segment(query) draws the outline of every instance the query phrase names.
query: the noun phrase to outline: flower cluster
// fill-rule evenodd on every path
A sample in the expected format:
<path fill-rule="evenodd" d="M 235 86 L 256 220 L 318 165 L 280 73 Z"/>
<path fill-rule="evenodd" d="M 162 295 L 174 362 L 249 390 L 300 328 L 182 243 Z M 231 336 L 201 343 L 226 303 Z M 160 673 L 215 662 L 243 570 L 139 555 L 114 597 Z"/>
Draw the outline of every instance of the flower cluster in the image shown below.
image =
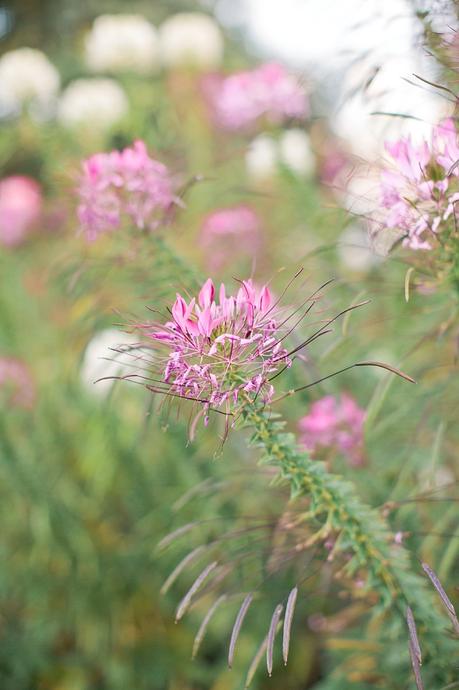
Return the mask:
<path fill-rule="evenodd" d="M 84 162 L 78 190 L 80 201 L 78 212 L 79 221 L 88 241 L 93 241 L 102 233 L 118 229 L 125 218 L 140 229 L 155 229 L 163 215 L 179 200 L 174 193 L 174 185 L 170 174 L 166 166 L 150 157 L 143 141 L 136 141 L 132 147 L 128 147 L 121 151 L 95 154 Z"/>
<path fill-rule="evenodd" d="M 365 411 L 359 407 L 355 400 L 350 395 L 342 394 L 340 401 L 330 395 L 324 397 L 312 404 L 309 413 L 300 420 L 299 425 L 301 436 L 301 442 L 309 451 L 316 453 L 322 449 L 337 449 L 348 458 L 350 463 L 355 466 L 362 464 L 363 460 L 363 427 L 365 416 Z"/>
<path fill-rule="evenodd" d="M 0 357 L 0 399 L 4 399 L 5 395 L 8 403 L 14 406 L 27 409 L 32 407 L 35 400 L 35 387 L 29 370 L 23 362 L 15 358 L 9 357 Z"/>
<path fill-rule="evenodd" d="M 210 257 L 209 264 L 213 270 L 218 270 L 224 265 L 227 258 L 233 258 L 239 250 L 246 255 L 255 255 L 260 245 L 260 221 L 254 210 L 244 204 L 220 209 L 209 214 L 204 220 L 201 231 L 201 243 Z"/>
<path fill-rule="evenodd" d="M 23 176 L 11 176 L 0 180 L 0 244 L 7 246 L 16 246 L 23 241 L 41 215 L 43 201 L 40 186 L 34 179 Z"/>
<path fill-rule="evenodd" d="M 91 30 L 85 38 L 85 55 L 86 63 L 92 71 L 108 71 L 112 72 L 123 71 L 131 71 L 143 74 L 149 74 L 157 65 L 159 58 L 157 29 L 142 15 L 130 14 L 117 14 L 111 15 L 105 14 L 99 16 L 95 19 Z"/>
<path fill-rule="evenodd" d="M 0 114 L 19 114 L 23 106 L 30 102 L 38 106 L 47 107 L 53 102 L 59 89 L 60 81 L 59 73 L 43 52 L 27 47 L 23 47 L 5 53 L 0 59 Z"/>
<path fill-rule="evenodd" d="M 214 84 L 214 88 L 209 89 L 217 123 L 226 129 L 235 130 L 247 128 L 253 125 L 259 118 L 264 117 L 275 123 L 280 123 L 289 119 L 303 119 L 308 116 L 309 108 L 307 96 L 303 87 L 293 75 L 287 72 L 282 65 L 275 63 L 268 63 L 250 71 L 244 71 L 230 75 Z"/>
<path fill-rule="evenodd" d="M 199 12 L 184 12 L 172 15 L 163 22 L 159 29 L 159 44 L 161 61 L 167 68 L 173 68 L 190 66 L 204 70 L 216 69 L 222 63 L 224 48 L 224 38 L 218 25 L 210 15 Z"/>
<path fill-rule="evenodd" d="M 127 96 L 121 85 L 112 78 L 81 78 L 71 81 L 60 97 L 57 110 L 57 118 L 60 124 L 68 129 L 84 128 L 88 131 L 99 133 L 113 126 L 129 113 L 129 104 Z"/>
<path fill-rule="evenodd" d="M 459 175 L 459 141 L 453 119 L 447 118 L 434 128 L 430 143 L 425 141 L 419 145 L 413 144 L 410 138 L 404 138 L 392 143 L 386 142 L 386 149 L 392 160 L 392 166 L 381 173 L 381 204 L 384 209 L 384 217 L 382 223 L 385 228 L 396 228 L 403 233 L 403 244 L 413 249 L 431 249 L 433 241 L 443 222 L 455 213 L 455 204 L 459 199 L 459 189 L 457 182 Z"/>
<path fill-rule="evenodd" d="M 290 366 L 291 362 L 288 352 L 283 346 L 280 331 L 279 312 L 267 286 L 257 289 L 250 280 L 242 282 L 236 296 L 227 296 L 224 285 L 220 286 L 218 303 L 216 299 L 214 284 L 209 278 L 201 289 L 197 300 L 193 298 L 188 304 L 179 293 L 171 310 L 172 320 L 163 325 L 157 324 L 146 324 L 139 328 L 166 351 L 165 359 L 160 360 L 162 377 L 149 388 L 170 395 L 197 401 L 203 404 L 206 414 L 210 407 L 218 408 L 225 404 L 227 412 L 244 395 L 258 397 L 267 402 L 271 401 L 274 391 L 269 379 L 282 367 Z"/>

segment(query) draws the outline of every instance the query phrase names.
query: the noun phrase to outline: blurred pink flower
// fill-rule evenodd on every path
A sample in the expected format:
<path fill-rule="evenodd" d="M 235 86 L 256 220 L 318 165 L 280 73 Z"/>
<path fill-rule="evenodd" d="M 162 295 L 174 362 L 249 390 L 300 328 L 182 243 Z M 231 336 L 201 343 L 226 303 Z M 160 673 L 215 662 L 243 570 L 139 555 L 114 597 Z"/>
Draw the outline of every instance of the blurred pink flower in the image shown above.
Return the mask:
<path fill-rule="evenodd" d="M 208 92 L 212 103 L 217 124 L 225 129 L 236 130 L 251 127 L 260 117 L 265 117 L 271 122 L 280 123 L 288 119 L 305 119 L 309 113 L 309 105 L 306 93 L 298 79 L 287 71 L 282 65 L 275 63 L 267 63 L 249 71 L 243 71 L 215 80 L 213 84 L 209 84 Z"/>
<path fill-rule="evenodd" d="M 78 188 L 80 203 L 78 209 L 78 218 L 88 241 L 94 241 L 100 234 L 118 229 L 123 220 L 128 220 L 138 228 L 151 230 L 157 227 L 166 213 L 174 203 L 179 205 L 180 201 L 174 192 L 174 185 L 170 174 L 166 166 L 150 157 L 143 141 L 136 141 L 132 146 L 120 151 L 115 150 L 109 153 L 98 153 L 83 162 L 83 169 Z"/>
<path fill-rule="evenodd" d="M 352 465 L 357 466 L 363 464 L 363 427 L 365 416 L 365 412 L 350 395 L 342 394 L 340 400 L 331 395 L 325 396 L 311 405 L 309 413 L 299 421 L 300 439 L 302 444 L 309 450 L 314 453 L 321 449 L 336 448 L 347 457 Z"/>
<path fill-rule="evenodd" d="M 291 364 L 288 353 L 283 347 L 279 332 L 279 312 L 267 286 L 257 289 L 250 280 L 242 282 L 236 295 L 227 297 L 224 285 L 220 286 L 218 303 L 216 298 L 214 284 L 209 278 L 202 287 L 197 300 L 193 298 L 188 304 L 179 293 L 171 309 L 172 320 L 164 324 L 146 324 L 139 326 L 165 353 L 165 357 L 157 360 L 161 363 L 158 375 L 148 387 L 153 391 L 193 400 L 203 404 L 205 416 L 210 408 L 226 405 L 227 410 L 244 394 L 270 402 L 274 391 L 269 379 L 277 370 Z"/>
<path fill-rule="evenodd" d="M 453 119 L 449 118 L 443 121 L 433 129 L 430 143 L 425 142 L 415 146 L 409 138 L 404 138 L 394 142 L 386 142 L 386 149 L 392 160 L 392 166 L 384 169 L 381 175 L 381 204 L 384 210 L 382 227 L 399 229 L 404 235 L 403 244 L 413 249 L 431 249 L 433 240 L 441 225 L 445 221 L 455 212 L 455 204 L 459 199 L 459 187 L 451 184 L 459 178 L 459 141 Z"/>
<path fill-rule="evenodd" d="M 6 399 L 8 403 L 14 406 L 25 408 L 30 408 L 34 405 L 36 395 L 35 388 L 31 374 L 25 363 L 18 359 L 10 357 L 0 357 L 0 400 L 6 395 Z"/>
<path fill-rule="evenodd" d="M 219 209 L 209 214 L 203 221 L 201 232 L 201 243 L 206 253 L 209 257 L 209 266 L 213 272 L 221 269 L 227 260 L 234 260 L 234 255 L 241 254 L 253 257 L 259 249 L 260 241 L 260 220 L 255 211 L 245 205 L 231 207 Z"/>
<path fill-rule="evenodd" d="M 6 246 L 14 246 L 20 244 L 25 238 L 39 218 L 42 210 L 43 200 L 40 186 L 34 179 L 24 176 L 12 176 L 0 180 L 0 243 Z"/>
<path fill-rule="evenodd" d="M 336 148 L 327 151 L 321 161 L 320 174 L 320 179 L 321 183 L 328 186 L 332 185 L 336 185 L 339 180 L 340 175 L 346 168 L 349 162 L 348 158 L 345 153 Z"/>

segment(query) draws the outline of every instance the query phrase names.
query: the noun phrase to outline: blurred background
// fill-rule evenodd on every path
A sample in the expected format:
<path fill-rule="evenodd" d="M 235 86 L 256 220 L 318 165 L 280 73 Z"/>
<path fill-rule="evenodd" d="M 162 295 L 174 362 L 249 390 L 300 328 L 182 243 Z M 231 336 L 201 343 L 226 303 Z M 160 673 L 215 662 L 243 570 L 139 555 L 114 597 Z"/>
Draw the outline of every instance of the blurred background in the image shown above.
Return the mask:
<path fill-rule="evenodd" d="M 168 416 L 159 402 L 140 387 L 96 379 L 125 372 L 129 365 L 111 349 L 130 341 L 122 326 L 133 316 L 145 318 L 146 308 L 169 303 L 178 286 L 202 276 L 230 282 L 252 275 L 280 292 L 299 266 L 305 266 L 308 293 L 333 276 L 337 283 L 323 301 L 326 313 L 369 298 L 373 303 L 338 327 L 328 343 L 315 349 L 304 369 L 291 374 L 294 386 L 360 359 L 383 360 L 405 368 L 422 383 L 415 390 L 375 370 L 348 373 L 286 403 L 292 431 L 317 398 L 347 390 L 369 419 L 360 457 L 326 456 L 333 469 L 350 476 L 367 502 L 376 505 L 437 491 L 447 501 L 422 505 L 408 502 L 390 516 L 392 527 L 409 532 L 409 548 L 438 564 L 440 576 L 447 582 L 458 563 L 458 529 L 456 505 L 457 394 L 452 379 L 456 343 L 437 334 L 438 324 L 448 323 L 451 302 L 443 291 L 419 290 L 406 302 L 404 257 L 388 255 L 393 238 L 372 240 L 366 221 L 378 204 L 378 174 L 385 140 L 408 134 L 419 141 L 438 120 L 454 112 L 455 103 L 432 85 L 445 73 L 434 39 L 458 25 L 455 3 L 400 0 L 148 0 L 20 0 L 0 5 L 0 551 L 0 690 L 223 690 L 243 687 L 249 663 L 266 632 L 272 606 L 293 582 L 292 569 L 311 569 L 309 593 L 299 606 L 288 669 L 278 664 L 271 681 L 261 668 L 252 681 L 253 688 L 406 688 L 405 682 L 381 676 L 377 646 L 366 645 L 362 611 L 345 600 L 326 569 L 314 570 L 304 561 L 273 568 L 265 551 L 277 548 L 277 527 L 284 516 L 287 492 L 270 486 L 270 473 L 253 471 L 256 459 L 234 434 L 220 451 L 213 429 L 201 430 L 195 443 L 188 440 L 188 414 Z M 115 233 L 88 244 L 78 226 L 76 193 L 82 160 L 95 153 L 130 146 L 135 139 L 143 139 L 154 158 L 165 162 L 182 187 L 184 204 L 167 230 L 167 240 L 185 263 L 162 265 L 155 238 Z M 189 548 L 231 532 L 239 530 L 235 548 L 253 552 L 268 573 L 257 614 L 247 618 L 233 670 L 226 669 L 227 638 L 239 604 L 232 601 L 214 617 L 196 659 L 191 660 L 193 641 L 209 603 L 199 601 L 187 618 L 174 626 L 174 611 L 191 580 L 177 581 L 163 597 L 159 588 Z M 213 109 L 212 94 L 222 75 L 279 61 L 299 84 L 307 105 L 301 117 L 258 121 L 247 128 L 222 127 Z M 199 530 L 158 552 L 158 542 L 178 527 L 198 521 Z M 247 591 L 252 573 L 241 568 L 239 591 Z M 336 685 L 335 669 L 340 668 L 349 685 Z M 259 539 L 254 539 L 254 519 L 264 525 Z"/>

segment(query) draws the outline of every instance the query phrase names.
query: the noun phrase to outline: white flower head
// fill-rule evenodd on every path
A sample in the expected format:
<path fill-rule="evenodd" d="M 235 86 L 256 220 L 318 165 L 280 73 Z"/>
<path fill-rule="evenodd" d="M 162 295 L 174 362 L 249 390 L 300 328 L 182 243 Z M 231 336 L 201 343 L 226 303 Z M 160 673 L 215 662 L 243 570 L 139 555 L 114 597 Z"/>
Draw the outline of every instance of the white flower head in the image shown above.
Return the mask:
<path fill-rule="evenodd" d="M 30 102 L 35 105 L 48 106 L 50 102 L 54 101 L 60 85 L 60 79 L 58 71 L 43 52 L 25 47 L 5 53 L 0 59 L 0 102 L 2 111 L 19 112 L 25 103 Z"/>
<path fill-rule="evenodd" d="M 270 179 L 276 174 L 278 157 L 277 144 L 273 137 L 265 134 L 261 134 L 252 141 L 246 153 L 245 159 L 247 174 L 254 182 L 262 182 Z"/>
<path fill-rule="evenodd" d="M 91 393 L 102 397 L 108 395 L 115 381 L 114 377 L 131 375 L 135 372 L 136 356 L 140 355 L 140 349 L 136 350 L 135 346 L 139 341 L 132 335 L 121 332 L 117 329 L 109 328 L 95 334 L 86 347 L 80 372 L 80 379 L 84 387 Z"/>
<path fill-rule="evenodd" d="M 58 119 L 65 127 L 89 126 L 98 129 L 108 128 L 124 117 L 129 109 L 127 97 L 123 89 L 116 81 L 111 79 L 95 78 L 91 79 L 78 79 L 70 83 L 63 93 L 58 105 Z"/>
<path fill-rule="evenodd" d="M 313 175 L 315 170 L 315 157 L 312 151 L 310 139 L 308 135 L 304 130 L 297 128 L 293 128 L 285 131 L 282 135 L 279 141 L 279 156 L 282 163 L 295 173 L 301 176 L 309 177 Z"/>
<path fill-rule="evenodd" d="M 91 30 L 86 37 L 85 44 L 85 62 L 93 72 L 115 72 L 130 71 L 145 74 L 151 73 L 158 65 L 159 55 L 157 30 L 147 19 L 140 15 L 120 14 L 116 15 L 101 15 L 95 19 Z"/>
<path fill-rule="evenodd" d="M 190 65 L 205 70 L 216 69 L 222 62 L 224 47 L 223 37 L 220 29 L 216 22 L 209 16 L 201 13 L 177 13 L 163 22 L 159 29 L 161 60 L 166 67 L 177 67 Z"/>

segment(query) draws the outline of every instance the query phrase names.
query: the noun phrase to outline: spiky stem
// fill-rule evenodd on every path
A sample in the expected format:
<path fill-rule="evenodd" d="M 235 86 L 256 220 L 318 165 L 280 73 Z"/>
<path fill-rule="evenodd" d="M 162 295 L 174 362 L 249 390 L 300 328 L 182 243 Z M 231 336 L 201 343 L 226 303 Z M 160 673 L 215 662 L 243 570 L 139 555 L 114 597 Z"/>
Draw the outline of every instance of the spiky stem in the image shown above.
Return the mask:
<path fill-rule="evenodd" d="M 279 471 L 279 478 L 289 483 L 292 498 L 307 497 L 310 502 L 308 516 L 321 523 L 317 536 L 323 538 L 332 533 L 336 538 L 336 550 L 353 556 L 346 566 L 347 573 L 366 572 L 368 589 L 378 594 L 380 610 L 393 610 L 406 638 L 405 616 L 408 605 L 412 608 L 424 646 L 426 658 L 434 667 L 433 674 L 448 683 L 450 670 L 446 667 L 453 645 L 445 634 L 446 621 L 434 607 L 432 592 L 426 588 L 425 580 L 410 569 L 410 560 L 405 549 L 399 545 L 393 548 L 394 540 L 388 525 L 378 511 L 363 503 L 357 495 L 354 486 L 337 475 L 329 473 L 323 463 L 313 460 L 299 447 L 293 434 L 285 431 L 285 423 L 279 415 L 265 409 L 261 403 L 246 402 L 241 411 L 242 425 L 252 429 L 250 444 L 261 450 L 260 463 L 275 466 Z"/>

